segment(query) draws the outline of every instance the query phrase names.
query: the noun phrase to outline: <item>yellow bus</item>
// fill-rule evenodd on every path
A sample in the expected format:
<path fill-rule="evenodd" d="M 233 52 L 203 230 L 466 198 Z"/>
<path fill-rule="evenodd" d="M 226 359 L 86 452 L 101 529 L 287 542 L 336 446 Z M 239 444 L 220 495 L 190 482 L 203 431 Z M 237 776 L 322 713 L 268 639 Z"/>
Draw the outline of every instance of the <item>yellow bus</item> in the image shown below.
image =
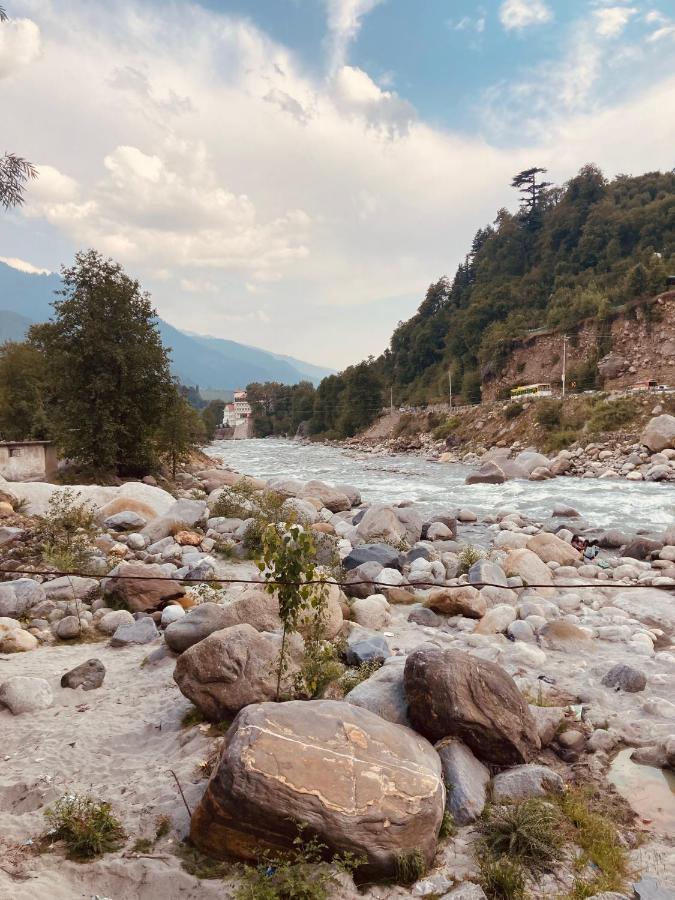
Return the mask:
<path fill-rule="evenodd" d="M 550 383 L 538 383 L 529 385 L 521 386 L 515 388 L 510 391 L 510 397 L 514 400 L 531 397 L 549 397 L 553 395 L 552 389 Z"/>

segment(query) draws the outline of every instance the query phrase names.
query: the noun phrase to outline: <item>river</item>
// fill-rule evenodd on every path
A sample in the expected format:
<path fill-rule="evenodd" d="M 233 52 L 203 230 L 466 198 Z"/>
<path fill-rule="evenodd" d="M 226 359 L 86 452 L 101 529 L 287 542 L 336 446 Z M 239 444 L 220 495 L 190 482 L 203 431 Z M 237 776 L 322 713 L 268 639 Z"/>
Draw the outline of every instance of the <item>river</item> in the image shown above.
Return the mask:
<path fill-rule="evenodd" d="M 541 482 L 514 480 L 501 485 L 465 485 L 464 480 L 471 468 L 458 464 L 443 464 L 405 455 L 375 455 L 329 446 L 276 439 L 261 440 L 215 441 L 205 450 L 240 472 L 260 478 L 282 477 L 303 480 L 318 479 L 331 484 L 351 484 L 358 488 L 366 501 L 390 503 L 405 500 L 411 500 L 425 512 L 435 513 L 458 507 L 468 507 L 480 515 L 492 514 L 499 509 L 516 509 L 536 518 L 548 518 L 555 503 L 565 503 L 577 509 L 590 526 L 631 531 L 642 529 L 658 532 L 675 523 L 675 488 L 673 484 L 561 477 Z"/>

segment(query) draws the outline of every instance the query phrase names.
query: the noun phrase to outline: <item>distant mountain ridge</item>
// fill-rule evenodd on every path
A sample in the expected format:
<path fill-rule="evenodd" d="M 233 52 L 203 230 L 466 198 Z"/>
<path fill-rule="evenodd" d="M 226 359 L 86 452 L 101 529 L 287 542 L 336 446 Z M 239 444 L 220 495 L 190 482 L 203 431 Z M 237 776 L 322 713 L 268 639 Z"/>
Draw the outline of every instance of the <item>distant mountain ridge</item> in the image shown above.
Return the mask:
<path fill-rule="evenodd" d="M 254 382 L 276 381 L 285 384 L 296 384 L 304 380 L 316 384 L 332 371 L 292 358 L 226 339 L 183 332 L 160 318 L 157 322 L 164 345 L 171 348 L 172 370 L 182 383 L 213 390 L 233 390 Z M 0 262 L 0 340 L 21 340 L 31 324 L 48 320 L 53 312 L 51 305 L 55 292 L 61 289 L 61 278 L 56 274 L 28 274 Z"/>

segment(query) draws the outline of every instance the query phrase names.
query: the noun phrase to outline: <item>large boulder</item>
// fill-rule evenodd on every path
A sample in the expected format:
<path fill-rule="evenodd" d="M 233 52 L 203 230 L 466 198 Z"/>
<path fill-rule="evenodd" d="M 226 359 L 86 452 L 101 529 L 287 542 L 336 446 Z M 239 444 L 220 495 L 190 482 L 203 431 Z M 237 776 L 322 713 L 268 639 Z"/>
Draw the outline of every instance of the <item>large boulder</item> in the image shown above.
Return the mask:
<path fill-rule="evenodd" d="M 508 479 L 503 469 L 496 463 L 488 461 L 482 465 L 479 469 L 471 473 L 466 477 L 465 482 L 467 485 L 474 484 L 502 484 Z"/>
<path fill-rule="evenodd" d="M 103 597 L 112 599 L 133 612 L 145 611 L 158 609 L 169 600 L 183 595 L 186 591 L 179 582 L 169 577 L 160 565 L 121 561 L 102 582 Z"/>
<path fill-rule="evenodd" d="M 47 599 L 54 601 L 75 600 L 85 600 L 92 597 L 98 591 L 99 583 L 97 579 L 86 577 L 69 575 L 56 578 L 51 581 L 43 583 L 42 588 Z"/>
<path fill-rule="evenodd" d="M 470 568 L 468 572 L 468 579 L 471 584 L 483 584 L 506 588 L 509 585 L 503 569 L 497 564 L 487 559 L 478 559 Z"/>
<path fill-rule="evenodd" d="M 663 450 L 675 447 L 675 416 L 664 414 L 653 418 L 648 422 L 641 435 L 641 443 L 647 447 L 651 452 L 659 452 Z"/>
<path fill-rule="evenodd" d="M 231 619 L 232 613 L 230 607 L 235 604 L 222 605 L 209 602 L 205 602 L 189 610 L 186 615 L 168 625 L 164 632 L 164 638 L 170 649 L 177 653 L 181 653 L 213 633 L 237 623 Z"/>
<path fill-rule="evenodd" d="M 580 554 L 570 544 L 551 533 L 542 532 L 528 539 L 526 547 L 537 555 L 544 563 L 553 562 L 566 566 L 571 566 L 580 561 Z"/>
<path fill-rule="evenodd" d="M 675 604 L 673 600 L 673 594 L 669 591 L 660 590 L 656 588 L 627 588 L 629 589 L 612 594 L 612 606 L 620 609 L 650 628 L 658 628 L 663 630 L 670 636 L 675 635 Z"/>
<path fill-rule="evenodd" d="M 209 720 L 217 722 L 231 717 L 247 705 L 275 699 L 277 695 L 277 673 L 281 647 L 281 635 L 256 631 L 251 625 L 241 624 L 218 630 L 186 650 L 177 660 L 174 678 L 181 692 L 197 706 Z M 299 670 L 299 659 L 302 640 L 296 635 L 286 643 L 289 649 L 288 664 L 281 681 L 281 694 L 288 693 L 293 677 Z"/>
<path fill-rule="evenodd" d="M 483 811 L 487 798 L 487 790 L 490 779 L 490 770 L 477 759 L 468 747 L 460 741 L 452 739 L 445 739 L 435 747 L 440 757 L 447 791 L 446 807 L 451 814 L 455 823 L 460 826 L 468 825 L 477 819 Z"/>
<path fill-rule="evenodd" d="M 167 511 L 147 524 L 140 533 L 147 539 L 150 544 L 175 533 L 177 531 L 186 528 L 190 529 L 205 520 L 208 514 L 207 503 L 199 500 L 181 499 L 174 502 Z"/>
<path fill-rule="evenodd" d="M 524 450 L 515 457 L 515 463 L 525 469 L 529 476 L 536 468 L 549 468 L 551 462 L 547 457 L 542 454 L 532 450 Z"/>
<path fill-rule="evenodd" d="M 455 737 L 464 742 L 481 761 L 503 766 L 526 762 L 541 748 L 535 723 L 524 699 L 510 675 L 497 665 L 460 651 L 420 648 L 408 656 L 405 666 L 405 684 L 411 722 L 418 731 L 434 742 L 447 737 Z"/>
<path fill-rule="evenodd" d="M 300 493 L 300 498 L 306 498 L 310 497 L 317 498 L 324 506 L 334 513 L 350 510 L 352 505 L 350 498 L 344 493 L 337 489 L 317 480 L 312 480 L 305 484 Z"/>
<path fill-rule="evenodd" d="M 369 561 L 347 571 L 344 579 L 343 586 L 345 593 L 350 597 L 360 598 L 370 596 L 380 592 L 380 587 L 376 582 L 378 577 L 384 570 L 383 566 L 379 563 L 374 561 Z"/>
<path fill-rule="evenodd" d="M 387 506 L 377 505 L 369 508 L 357 526 L 357 534 L 365 542 L 390 542 L 394 544 L 400 544 L 404 542 L 406 537 L 406 527 L 397 515 L 397 511 Z"/>
<path fill-rule="evenodd" d="M 333 852 L 348 852 L 367 859 L 360 873 L 373 878 L 394 877 L 400 857 L 416 849 L 428 865 L 433 860 L 445 802 L 440 760 L 429 743 L 409 729 L 387 722 L 368 710 L 336 701 L 323 700 L 277 704 L 264 703 L 243 709 L 227 733 L 221 759 L 206 792 L 191 818 L 190 840 L 201 851 L 215 857 L 258 858 L 261 851 L 290 849 L 297 834 L 297 823 L 305 823 L 310 831 Z"/>
<path fill-rule="evenodd" d="M 18 619 L 28 614 L 32 608 L 36 606 L 46 599 L 43 586 L 28 578 L 22 578 L 17 580 L 0 584 L 0 617 L 6 617 Z"/>
<path fill-rule="evenodd" d="M 617 378 L 625 372 L 629 367 L 629 363 L 625 358 L 614 352 L 610 352 L 599 360 L 597 364 L 597 368 L 602 380 Z"/>
<path fill-rule="evenodd" d="M 507 577 L 520 577 L 525 586 L 537 586 L 538 593 L 544 596 L 551 596 L 554 592 L 551 587 L 553 582 L 551 570 L 532 550 L 525 548 L 520 549 L 510 549 L 504 563 L 504 570 Z"/>
<path fill-rule="evenodd" d="M 486 613 L 487 605 L 479 590 L 470 585 L 462 585 L 455 587 L 445 587 L 431 590 L 427 600 L 427 606 L 435 612 L 450 616 L 459 615 L 469 618 L 479 619 Z"/>

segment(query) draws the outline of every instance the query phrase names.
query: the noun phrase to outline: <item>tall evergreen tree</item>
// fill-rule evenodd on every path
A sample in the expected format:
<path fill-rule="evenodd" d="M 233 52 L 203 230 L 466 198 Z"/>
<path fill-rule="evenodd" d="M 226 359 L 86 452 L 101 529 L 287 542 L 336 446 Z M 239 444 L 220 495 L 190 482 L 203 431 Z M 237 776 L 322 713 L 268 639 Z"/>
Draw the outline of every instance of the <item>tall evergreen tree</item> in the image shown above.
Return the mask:
<path fill-rule="evenodd" d="M 128 475 L 144 474 L 156 462 L 155 435 L 161 423 L 167 395 L 175 388 L 170 378 L 168 354 L 162 344 L 149 296 L 117 263 L 92 250 L 77 253 L 73 267 L 61 269 L 64 287 L 54 304 L 54 320 L 32 327 L 29 333 L 31 343 L 43 351 L 48 376 L 51 413 L 56 437 L 66 456 L 92 471 Z"/>

